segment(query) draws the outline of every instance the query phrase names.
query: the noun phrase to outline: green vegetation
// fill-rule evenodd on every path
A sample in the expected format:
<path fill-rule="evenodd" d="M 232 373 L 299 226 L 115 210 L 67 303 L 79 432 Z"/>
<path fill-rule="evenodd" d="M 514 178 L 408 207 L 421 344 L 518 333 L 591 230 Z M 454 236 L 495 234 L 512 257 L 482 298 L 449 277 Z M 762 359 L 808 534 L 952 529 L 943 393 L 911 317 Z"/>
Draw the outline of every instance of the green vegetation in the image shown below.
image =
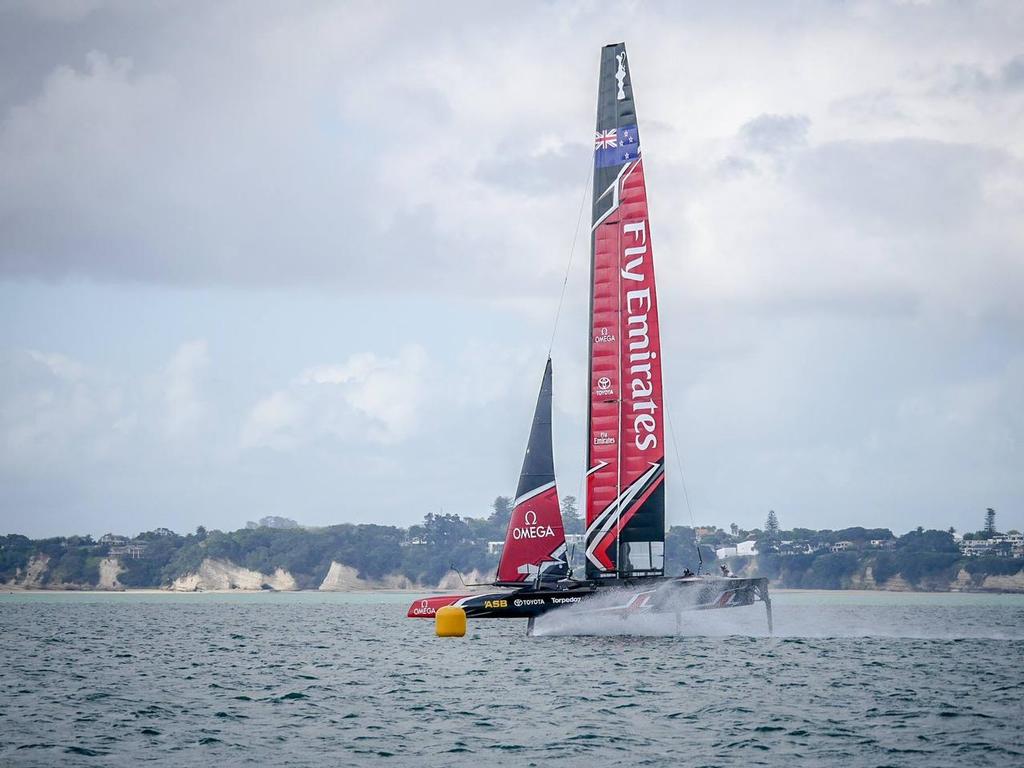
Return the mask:
<path fill-rule="evenodd" d="M 995 535 L 996 531 L 995 519 L 996 513 L 993 508 L 987 508 L 986 510 L 984 530 L 985 534 L 990 538 Z"/>
<path fill-rule="evenodd" d="M 896 549 L 904 554 L 919 553 L 942 553 L 959 554 L 959 549 L 949 531 L 930 530 L 926 531 L 921 527 L 898 538 L 896 542 Z"/>
<path fill-rule="evenodd" d="M 415 583 L 436 584 L 454 567 L 463 572 L 493 573 L 498 557 L 488 553 L 487 542 L 502 541 L 511 512 L 512 499 L 499 495 L 485 518 L 428 513 L 422 523 L 403 529 L 391 526 L 346 524 L 319 528 L 300 528 L 285 518 L 267 518 L 231 533 L 199 527 L 193 534 L 180 535 L 163 527 L 138 534 L 126 548 L 126 537 L 96 541 L 86 535 L 33 540 L 16 534 L 0 537 L 0 582 L 23 581 L 33 558 L 43 556 L 48 560 L 37 581 L 37 586 L 92 586 L 98 582 L 100 561 L 115 548 L 122 569 L 118 581 L 130 588 L 166 586 L 179 577 L 196 571 L 206 558 L 224 560 L 268 575 L 280 568 L 290 573 L 302 589 L 319 587 L 334 561 L 353 568 L 367 581 L 401 574 Z M 686 569 L 712 571 L 717 567 L 714 547 L 735 546 L 737 542 L 756 540 L 760 556 L 728 559 L 733 572 L 765 575 L 782 587 L 838 589 L 862 583 L 869 567 L 875 582 L 881 586 L 897 578 L 921 589 L 943 589 L 964 569 L 978 585 L 988 575 L 1012 575 L 1024 570 L 1024 560 L 1006 556 L 962 557 L 951 531 L 916 529 L 896 538 L 889 529 L 848 528 L 839 530 L 781 529 L 774 511 L 768 514 L 764 530 L 744 531 L 734 524 L 727 530 L 673 525 L 666 534 L 666 574 L 679 575 Z M 575 498 L 568 496 L 561 502 L 567 534 L 582 533 L 584 527 Z M 574 553 L 578 574 L 582 553 Z"/>
<path fill-rule="evenodd" d="M 884 584 L 894 577 L 898 575 L 900 571 L 900 560 L 895 554 L 883 552 L 876 555 L 872 564 L 872 574 L 877 584 Z"/>
<path fill-rule="evenodd" d="M 665 570 L 668 575 L 681 575 L 685 568 L 696 573 L 703 563 L 705 571 L 714 565 L 716 559 L 714 549 L 706 543 L 701 544 L 699 558 L 696 543 L 696 533 L 693 528 L 686 526 L 672 526 L 666 533 L 665 549 L 666 553 Z"/>
<path fill-rule="evenodd" d="M 777 516 L 774 510 L 770 510 L 765 524 L 765 530 L 759 541 L 759 551 L 767 553 L 773 553 L 778 552 L 781 545 L 781 541 L 780 528 Z"/>
<path fill-rule="evenodd" d="M 562 499 L 561 507 L 564 529 L 566 534 L 583 534 L 585 531 L 585 522 L 578 509 L 577 500 L 574 496 L 567 496 Z"/>
<path fill-rule="evenodd" d="M 993 575 L 1000 576 L 1017 574 L 1024 567 L 1019 559 L 1013 559 L 1002 557 L 978 557 L 968 559 L 963 567 L 973 576 L 982 576 Z"/>
<path fill-rule="evenodd" d="M 0 581 L 11 581 L 25 574 L 33 557 L 44 556 L 48 559 L 47 566 L 41 575 L 41 585 L 57 586 L 64 585 L 93 585 L 99 580 L 99 564 L 109 548 L 97 544 L 90 536 L 74 536 L 32 540 L 23 536 L 12 534 L 0 538 Z"/>
<path fill-rule="evenodd" d="M 22 573 L 26 570 L 31 559 L 39 550 L 38 543 L 25 536 L 14 534 L 9 534 L 0 539 L 0 580 L 11 581 L 18 573 Z"/>
<path fill-rule="evenodd" d="M 778 520 L 770 513 L 765 532 L 736 531 L 729 537 L 718 531 L 702 540 L 725 541 L 725 546 L 747 538 L 755 538 L 760 555 L 755 558 L 730 558 L 731 568 L 741 573 L 767 576 L 780 586 L 794 588 L 840 589 L 861 584 L 869 569 L 876 585 L 883 586 L 899 576 L 915 589 L 945 589 L 954 580 L 961 569 L 967 570 L 978 585 L 987 575 L 1011 575 L 1024 571 L 1024 560 L 1009 557 L 1009 545 L 1005 546 L 1004 557 L 963 558 L 951 531 L 929 530 L 920 527 L 897 538 L 889 529 L 848 528 L 835 531 L 825 530 L 796 529 L 769 534 Z M 831 552 L 840 542 L 843 549 Z"/>

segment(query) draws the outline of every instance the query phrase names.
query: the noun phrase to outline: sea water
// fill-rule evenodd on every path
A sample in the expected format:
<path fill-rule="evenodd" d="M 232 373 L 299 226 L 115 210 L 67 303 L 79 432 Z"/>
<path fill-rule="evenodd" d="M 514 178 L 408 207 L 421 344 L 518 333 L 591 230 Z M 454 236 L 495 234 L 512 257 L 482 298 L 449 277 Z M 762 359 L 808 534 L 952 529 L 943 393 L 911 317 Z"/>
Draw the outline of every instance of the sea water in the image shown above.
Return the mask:
<path fill-rule="evenodd" d="M 354 765 L 684 765 L 1003 766 L 1024 764 L 1024 596 L 837 593 L 774 593 L 775 636 L 767 636 L 762 606 L 689 614 L 679 636 L 674 625 L 613 618 L 575 628 L 553 616 L 538 624 L 538 637 L 526 637 L 524 621 L 472 620 L 465 639 L 435 639 L 431 621 L 404 618 L 412 595 L 280 594 L 116 594 L 18 593 L 0 595 L 0 765 L 246 765 L 341 766 Z"/>

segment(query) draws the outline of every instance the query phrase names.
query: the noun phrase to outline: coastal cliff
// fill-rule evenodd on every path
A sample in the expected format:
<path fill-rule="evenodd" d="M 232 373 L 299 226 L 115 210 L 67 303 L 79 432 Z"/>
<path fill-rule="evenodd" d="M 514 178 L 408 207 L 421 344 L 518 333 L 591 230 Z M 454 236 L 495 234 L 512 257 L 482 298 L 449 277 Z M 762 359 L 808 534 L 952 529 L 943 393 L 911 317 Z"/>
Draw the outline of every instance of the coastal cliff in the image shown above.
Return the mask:
<path fill-rule="evenodd" d="M 258 591 L 268 589 L 278 591 L 294 591 L 298 589 L 297 580 L 287 571 L 278 567 L 272 574 L 266 574 L 239 566 L 229 561 L 210 558 L 205 558 L 195 572 L 185 574 L 173 580 L 168 589 L 172 591 L 187 592 L 229 590 Z"/>
<path fill-rule="evenodd" d="M 18 567 L 12 577 L 4 582 L 4 587 L 25 589 L 44 588 L 44 579 L 50 558 L 44 554 L 38 554 L 30 558 L 24 568 Z"/>
<path fill-rule="evenodd" d="M 96 589 L 100 590 L 115 591 L 119 591 L 125 588 L 118 580 L 118 576 L 125 570 L 118 558 L 108 557 L 99 562 L 99 580 L 96 585 Z"/>
<path fill-rule="evenodd" d="M 981 587 L 982 591 L 1014 592 L 1019 593 L 1024 593 L 1024 571 L 1011 575 L 991 575 L 984 577 Z"/>
<path fill-rule="evenodd" d="M 398 575 L 391 575 L 376 579 L 364 579 L 359 577 L 357 569 L 336 561 L 332 561 L 328 572 L 318 588 L 319 591 L 340 592 L 382 589 L 412 589 L 421 587 L 404 576 Z"/>
<path fill-rule="evenodd" d="M 450 572 L 443 577 L 437 585 L 437 590 L 466 590 L 466 584 L 490 583 L 495 578 L 496 574 L 492 571 L 488 572 L 484 572 L 474 569 L 465 574 L 461 577 L 454 572 Z M 462 582 L 464 577 L 465 583 Z"/>
<path fill-rule="evenodd" d="M 327 574 L 318 588 L 319 591 L 337 591 L 341 592 L 370 590 L 453 590 L 466 588 L 461 579 L 453 572 L 446 575 L 435 585 L 419 583 L 399 574 L 391 574 L 378 579 L 362 579 L 355 568 L 333 560 Z M 488 582 L 493 579 L 493 573 L 483 573 L 475 569 L 465 575 L 467 583 Z"/>
<path fill-rule="evenodd" d="M 130 537 L 107 534 L 98 540 L 86 535 L 33 540 L 15 533 L 0 537 L 0 583 L 9 589 L 123 590 L 140 588 L 179 591 L 240 590 L 310 590 L 333 591 L 414 589 L 464 591 L 467 583 L 490 582 L 498 556 L 484 545 L 494 531 L 475 520 L 472 526 L 454 516 L 429 516 L 426 524 L 406 530 L 376 525 L 341 525 L 318 529 L 243 528 L 233 532 L 203 530 L 182 536 L 164 528 Z M 914 531 L 895 539 L 890 535 L 888 547 L 851 543 L 841 551 L 773 552 L 717 560 L 716 553 L 702 546 L 704 567 L 715 572 L 723 561 L 737 575 L 767 577 L 775 587 L 803 589 L 872 589 L 894 591 L 1024 592 L 1024 558 L 1007 556 L 965 556 L 946 531 Z M 666 548 L 666 573 L 670 575 L 697 568 L 692 530 L 673 527 Z M 864 529 L 861 538 L 877 531 Z M 452 565 L 464 574 L 465 584 Z"/>

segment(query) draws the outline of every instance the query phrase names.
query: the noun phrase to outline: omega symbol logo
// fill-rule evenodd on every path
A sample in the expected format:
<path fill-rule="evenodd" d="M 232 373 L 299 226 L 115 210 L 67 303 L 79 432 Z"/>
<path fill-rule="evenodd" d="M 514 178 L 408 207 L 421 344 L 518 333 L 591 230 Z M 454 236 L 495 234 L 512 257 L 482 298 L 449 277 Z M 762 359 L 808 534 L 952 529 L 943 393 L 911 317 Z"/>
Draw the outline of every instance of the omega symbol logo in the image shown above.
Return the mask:
<path fill-rule="evenodd" d="M 525 514 L 524 519 L 525 525 L 530 526 L 535 526 L 537 522 L 537 514 L 532 510 L 528 510 Z"/>
<path fill-rule="evenodd" d="M 599 388 L 604 389 L 608 389 L 611 385 L 611 381 L 609 377 L 601 377 L 598 381 Z"/>
<path fill-rule="evenodd" d="M 421 608 L 426 610 L 429 606 L 428 600 L 427 599 L 423 599 L 422 601 L 421 599 Z"/>
<path fill-rule="evenodd" d="M 608 335 L 608 331 L 607 327 L 602 327 L 601 330 L 601 336 L 606 336 Z"/>

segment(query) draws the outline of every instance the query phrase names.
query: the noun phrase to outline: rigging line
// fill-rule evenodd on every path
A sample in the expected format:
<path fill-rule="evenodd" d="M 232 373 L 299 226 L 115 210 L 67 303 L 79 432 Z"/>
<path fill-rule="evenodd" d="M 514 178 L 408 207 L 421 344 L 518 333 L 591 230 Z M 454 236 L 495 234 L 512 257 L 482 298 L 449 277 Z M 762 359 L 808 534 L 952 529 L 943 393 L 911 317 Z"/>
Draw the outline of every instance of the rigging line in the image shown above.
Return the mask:
<path fill-rule="evenodd" d="M 577 496 L 576 494 L 577 505 L 579 505 L 581 496 L 583 495 L 584 486 L 584 482 L 586 478 L 586 473 L 588 469 L 586 459 L 584 458 L 577 489 Z M 586 531 L 586 521 L 585 517 L 586 511 L 584 508 L 583 512 L 584 516 L 584 534 Z M 577 507 L 577 514 L 579 514 L 579 507 Z M 585 498 L 583 502 L 585 507 L 586 502 Z"/>
<path fill-rule="evenodd" d="M 673 443 L 685 501 L 691 521 L 691 528 L 694 532 L 695 538 L 695 546 L 700 566 L 704 566 L 700 548 L 700 544 L 696 537 L 696 529 L 695 520 L 689 498 L 682 466 L 681 457 L 676 432 L 669 408 L 663 404 L 663 406 L 667 419 Z"/>
<path fill-rule="evenodd" d="M 583 189 L 577 221 L 570 250 L 566 269 L 554 320 L 551 338 L 549 345 L 548 355 L 550 359 L 557 331 L 560 315 L 564 302 L 568 280 L 573 262 L 585 205 L 593 171 L 593 165 L 591 163 Z"/>

